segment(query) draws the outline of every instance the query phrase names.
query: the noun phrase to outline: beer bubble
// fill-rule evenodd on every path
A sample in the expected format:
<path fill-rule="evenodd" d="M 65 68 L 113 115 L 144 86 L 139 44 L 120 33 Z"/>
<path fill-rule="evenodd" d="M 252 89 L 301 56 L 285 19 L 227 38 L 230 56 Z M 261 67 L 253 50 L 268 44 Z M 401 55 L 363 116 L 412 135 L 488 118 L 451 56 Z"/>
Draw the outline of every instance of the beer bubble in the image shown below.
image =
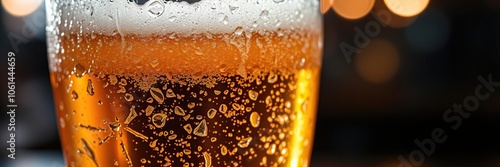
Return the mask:
<path fill-rule="evenodd" d="M 258 113 L 256 112 L 252 112 L 250 116 L 250 122 L 253 127 L 256 128 L 259 126 L 260 122 L 260 117 Z"/>
<path fill-rule="evenodd" d="M 124 96 L 125 100 L 129 102 L 133 100 L 134 99 L 133 95 L 129 94 L 131 93 L 126 93 Z"/>
<path fill-rule="evenodd" d="M 77 78 L 80 78 L 84 76 L 86 72 L 86 70 L 81 64 L 77 63 L 76 63 L 73 69 L 73 72 Z"/>
<path fill-rule="evenodd" d="M 212 108 L 208 110 L 207 114 L 208 118 L 212 119 L 213 118 L 214 118 L 217 112 L 217 110 L 213 108 Z"/>
<path fill-rule="evenodd" d="M 256 99 L 257 101 L 257 98 L 259 94 L 259 93 L 253 90 L 249 90 L 248 95 L 249 93 L 249 97 L 250 99 L 255 101 Z"/>
<path fill-rule="evenodd" d="M 176 115 L 183 116 L 185 115 L 185 110 L 178 106 L 175 106 L 174 108 L 174 112 Z"/>
<path fill-rule="evenodd" d="M 164 99 L 164 95 L 163 94 L 159 88 L 152 87 L 150 90 L 150 93 L 153 98 L 159 103 L 163 103 Z"/>
<path fill-rule="evenodd" d="M 206 137 L 208 133 L 207 124 L 206 126 L 206 121 L 207 120 L 203 119 L 194 130 L 193 133 L 195 135 L 202 137 Z"/>
<path fill-rule="evenodd" d="M 149 3 L 148 9 L 150 16 L 154 17 L 158 17 L 163 14 L 165 6 L 164 5 L 164 4 L 158 1 L 155 1 L 150 4 Z"/>
<path fill-rule="evenodd" d="M 94 94 L 94 87 L 91 79 L 88 79 L 87 91 L 88 95 L 93 96 Z"/>
<path fill-rule="evenodd" d="M 78 95 L 73 89 L 71 96 L 72 96 L 72 100 L 75 101 L 77 98 L 78 100 Z"/>
<path fill-rule="evenodd" d="M 163 128 L 166 122 L 167 115 L 162 113 L 157 113 L 152 116 L 152 122 L 155 127 L 159 128 Z"/>
<path fill-rule="evenodd" d="M 141 163 L 145 164 L 146 163 L 146 159 L 145 158 L 141 158 L 140 161 Z"/>
<path fill-rule="evenodd" d="M 191 150 L 187 149 L 183 149 L 183 153 L 187 155 L 190 155 L 191 154 Z"/>
<path fill-rule="evenodd" d="M 244 148 L 248 147 L 248 146 L 252 140 L 252 137 L 245 137 L 247 138 L 243 138 L 238 142 L 238 146 L 242 148 Z"/>
<path fill-rule="evenodd" d="M 195 107 L 195 103 L 193 102 L 189 102 L 191 103 L 188 103 L 187 107 L 190 109 L 193 109 Z"/>

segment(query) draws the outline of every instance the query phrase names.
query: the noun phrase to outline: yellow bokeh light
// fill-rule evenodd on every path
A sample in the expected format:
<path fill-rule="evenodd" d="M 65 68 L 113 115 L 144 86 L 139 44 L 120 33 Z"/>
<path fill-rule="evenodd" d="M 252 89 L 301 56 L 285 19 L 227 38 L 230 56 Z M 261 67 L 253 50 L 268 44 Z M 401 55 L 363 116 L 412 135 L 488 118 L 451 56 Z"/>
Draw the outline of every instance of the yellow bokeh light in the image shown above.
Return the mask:
<path fill-rule="evenodd" d="M 321 13 L 324 14 L 329 11 L 329 10 L 332 6 L 333 2 L 333 0 L 321 0 L 320 9 L 321 7 Z"/>
<path fill-rule="evenodd" d="M 11 15 L 18 17 L 22 17 L 28 15 L 32 13 L 41 5 L 42 1 L 43 0 L 1 0 L 2 5 L 5 10 Z"/>
<path fill-rule="evenodd" d="M 394 13 L 400 16 L 407 17 L 411 17 L 419 14 L 426 9 L 427 6 L 429 2 L 429 0 L 384 0 L 385 3 L 389 9 L 390 10 Z"/>
<path fill-rule="evenodd" d="M 375 1 L 373 0 L 333 0 L 333 2 L 332 6 L 336 13 L 345 18 L 350 19 L 358 19 L 366 15 L 370 12 L 373 7 Z"/>
<path fill-rule="evenodd" d="M 384 83 L 392 79 L 395 75 L 399 67 L 399 60 L 400 58 L 396 48 L 393 44 L 385 40 L 377 39 L 373 39 L 367 47 L 362 50 L 356 57 L 355 63 L 355 67 L 357 71 L 361 77 L 369 82 L 379 84 Z"/>

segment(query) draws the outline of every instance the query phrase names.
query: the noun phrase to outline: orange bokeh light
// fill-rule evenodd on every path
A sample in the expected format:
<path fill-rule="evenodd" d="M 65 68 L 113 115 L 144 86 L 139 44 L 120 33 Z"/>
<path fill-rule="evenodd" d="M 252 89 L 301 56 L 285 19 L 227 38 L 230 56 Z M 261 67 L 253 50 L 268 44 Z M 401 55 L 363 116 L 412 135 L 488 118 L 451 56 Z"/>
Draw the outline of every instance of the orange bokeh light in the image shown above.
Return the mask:
<path fill-rule="evenodd" d="M 390 80 L 394 77 L 397 72 L 399 67 L 400 59 L 398 52 L 395 46 L 391 43 L 385 40 L 377 39 L 373 39 L 367 47 L 363 49 L 355 58 L 355 67 L 358 73 L 361 77 L 369 82 L 379 84 L 384 83 Z"/>
<path fill-rule="evenodd" d="M 394 13 L 400 16 L 407 17 L 411 17 L 419 14 L 426 9 L 427 5 L 428 7 L 429 0 L 384 0 L 385 3 L 389 9 L 390 10 Z"/>
<path fill-rule="evenodd" d="M 339 15 L 347 19 L 358 19 L 364 16 L 369 13 L 372 9 L 375 2 L 375 0 L 333 0 L 333 4 L 332 5 L 333 9 Z"/>
<path fill-rule="evenodd" d="M 43 0 L 1 0 L 1 3 L 4 9 L 10 14 L 17 17 L 22 17 L 28 15 L 32 13 L 41 5 L 42 1 Z"/>

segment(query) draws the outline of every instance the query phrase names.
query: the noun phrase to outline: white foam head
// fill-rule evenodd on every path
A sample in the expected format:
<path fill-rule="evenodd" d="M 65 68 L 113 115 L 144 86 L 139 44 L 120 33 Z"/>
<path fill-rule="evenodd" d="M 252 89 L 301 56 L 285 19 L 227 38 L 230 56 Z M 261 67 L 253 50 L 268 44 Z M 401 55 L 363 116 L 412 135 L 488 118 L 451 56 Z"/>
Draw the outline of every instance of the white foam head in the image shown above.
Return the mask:
<path fill-rule="evenodd" d="M 62 14 L 61 19 L 61 26 L 69 18 L 76 21 L 70 24 L 66 23 L 66 29 L 79 30 L 84 33 L 92 32 L 96 32 L 109 35 L 113 33 L 130 34 L 166 34 L 175 32 L 181 34 L 212 33 L 229 33 L 240 27 L 244 30 L 266 30 L 273 31 L 279 29 L 293 29 L 298 28 L 313 29 L 321 29 L 321 16 L 319 12 L 319 4 L 318 0 L 203 0 L 190 4 L 186 2 L 177 2 L 161 0 L 150 0 L 141 6 L 128 0 L 99 1 L 83 0 L 75 2 L 66 2 L 70 0 L 54 0 L 63 2 L 59 9 L 53 9 L 53 12 L 59 12 Z M 64 6 L 64 1 L 68 4 Z M 47 6 L 56 6 L 48 4 Z"/>

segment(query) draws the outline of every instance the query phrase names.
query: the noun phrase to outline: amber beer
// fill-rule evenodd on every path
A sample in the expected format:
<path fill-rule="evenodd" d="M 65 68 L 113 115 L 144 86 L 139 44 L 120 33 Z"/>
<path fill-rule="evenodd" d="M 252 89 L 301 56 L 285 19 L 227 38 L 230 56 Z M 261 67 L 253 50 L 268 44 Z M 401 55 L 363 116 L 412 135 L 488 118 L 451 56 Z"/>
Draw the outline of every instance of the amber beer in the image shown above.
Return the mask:
<path fill-rule="evenodd" d="M 161 5 L 154 9 L 174 9 L 183 5 L 188 12 L 191 6 L 204 7 L 204 0 L 193 3 L 164 1 L 149 1 L 140 5 L 128 2 L 107 2 L 94 4 L 90 2 L 48 1 L 49 13 L 49 60 L 60 135 L 67 166 L 98 167 L 115 166 L 215 166 L 308 166 L 312 147 L 315 120 L 321 57 L 322 30 L 317 2 L 306 0 L 294 0 L 294 6 L 287 1 L 280 4 L 270 0 L 269 5 L 278 5 L 275 9 L 261 10 L 267 6 L 256 7 L 241 1 L 237 10 L 247 13 L 257 10 L 257 21 L 229 12 L 225 17 L 218 14 L 200 13 L 198 19 L 180 16 L 173 22 L 169 10 L 146 14 L 144 20 L 157 19 L 145 25 L 142 21 L 133 24 L 134 11 L 120 12 L 122 6 L 127 9 L 135 8 L 146 13 L 148 5 Z M 175 25 L 186 23 L 200 21 L 198 26 L 179 28 Z M 173 30 L 154 28 L 169 23 Z M 128 24 L 136 25 L 144 31 L 138 31 Z M 287 4 L 293 7 L 283 7 L 283 12 L 278 6 Z M 231 23 L 230 17 L 241 20 Z M 205 24 L 213 19 L 217 23 Z"/>

